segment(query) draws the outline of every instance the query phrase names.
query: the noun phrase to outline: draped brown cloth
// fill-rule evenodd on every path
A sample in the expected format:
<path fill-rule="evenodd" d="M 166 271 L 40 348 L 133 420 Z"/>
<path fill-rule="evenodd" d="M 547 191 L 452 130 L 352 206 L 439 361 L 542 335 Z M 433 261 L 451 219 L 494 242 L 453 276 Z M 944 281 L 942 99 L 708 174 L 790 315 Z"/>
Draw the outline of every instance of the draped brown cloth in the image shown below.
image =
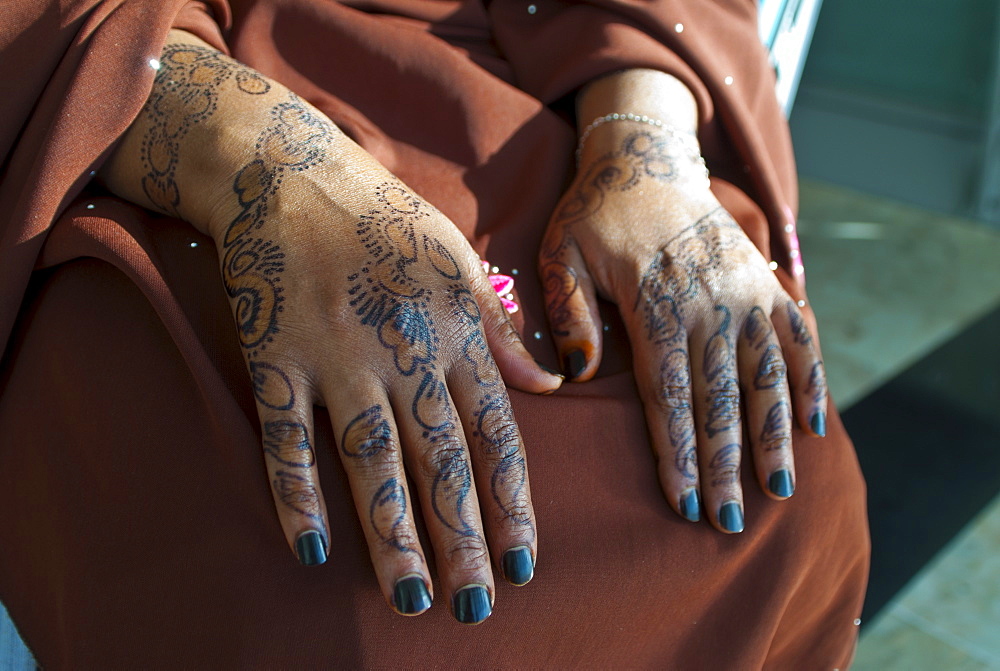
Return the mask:
<path fill-rule="evenodd" d="M 0 596 L 41 664 L 48 668 L 315 667 L 338 666 L 469 667 L 845 668 L 853 654 L 868 565 L 865 489 L 851 444 L 832 406 L 825 440 L 794 433 L 798 491 L 787 503 L 766 499 L 745 463 L 746 532 L 732 537 L 677 517 L 660 493 L 622 325 L 610 307 L 606 360 L 594 382 L 567 385 L 551 398 L 512 392 L 513 406 L 527 445 L 539 534 L 537 577 L 523 589 L 498 582 L 494 615 L 474 629 L 453 621 L 442 593 L 428 614 L 406 619 L 390 611 L 380 594 L 324 413 L 317 416 L 318 459 L 332 527 L 330 559 L 320 568 L 300 567 L 283 541 L 268 487 L 251 393 L 211 243 L 182 221 L 161 217 L 98 192 L 90 176 L 139 111 L 151 87 L 155 59 L 171 26 L 186 28 L 307 98 L 462 229 L 482 256 L 516 278 L 519 328 L 540 361 L 556 362 L 545 321 L 534 257 L 547 219 L 571 174 L 575 133 L 565 111 L 577 87 L 602 74 L 639 65 L 673 73 L 690 85 L 700 105 L 700 136 L 717 195 L 769 259 L 796 300 L 805 296 L 793 240 L 796 184 L 788 133 L 773 94 L 773 76 L 756 36 L 756 7 L 751 0 L 664 0 L 660 2 L 482 2 L 275 0 L 194 3 L 181 0 L 40 0 L 6 4 L 0 35 L 0 346 Z"/>

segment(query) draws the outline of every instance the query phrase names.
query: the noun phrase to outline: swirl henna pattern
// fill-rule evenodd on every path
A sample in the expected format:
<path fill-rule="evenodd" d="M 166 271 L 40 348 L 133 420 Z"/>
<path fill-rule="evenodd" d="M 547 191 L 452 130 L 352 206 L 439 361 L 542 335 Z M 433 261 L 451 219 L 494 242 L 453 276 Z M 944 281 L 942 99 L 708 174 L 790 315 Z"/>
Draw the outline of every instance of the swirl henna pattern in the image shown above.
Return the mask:
<path fill-rule="evenodd" d="M 307 429 L 293 414 L 280 414 L 292 410 L 298 402 L 290 376 L 264 354 L 280 330 L 283 298 L 281 285 L 286 254 L 267 230 L 269 203 L 289 173 L 308 169 L 323 162 L 335 128 L 292 93 L 269 108 L 269 120 L 257 138 L 253 159 L 236 172 L 231 191 L 239 210 L 219 244 L 223 282 L 233 310 L 239 339 L 249 369 L 253 393 L 259 405 L 273 411 L 262 425 L 262 441 L 276 499 L 292 510 L 321 522 L 321 502 L 309 470 L 314 466 L 315 456 Z M 142 191 L 157 210 L 177 216 L 183 199 L 176 177 L 186 139 L 193 127 L 214 117 L 223 93 L 258 98 L 272 93 L 272 85 L 261 75 L 212 49 L 192 44 L 170 44 L 163 49 L 152 92 L 141 113 L 147 125 L 138 153 L 145 172 L 141 178 Z"/>
<path fill-rule="evenodd" d="M 473 473 L 460 437 L 462 429 L 452 407 L 439 362 L 440 337 L 433 313 L 446 314 L 458 323 L 449 325 L 449 333 L 462 333 L 461 354 L 482 394 L 472 420 L 478 452 L 493 458 L 491 494 L 506 516 L 521 523 L 529 523 L 525 501 L 526 472 L 509 401 L 484 337 L 479 306 L 465 282 L 460 266 L 445 244 L 420 230 L 436 212 L 397 182 L 385 182 L 375 192 L 376 207 L 360 217 L 356 229 L 359 242 L 370 258 L 358 272 L 349 275 L 349 304 L 362 325 L 373 328 L 380 344 L 391 353 L 394 367 L 401 376 L 418 378 L 409 413 L 422 431 L 422 437 L 433 446 L 434 477 L 431 487 L 431 504 L 436 517 L 447 529 L 470 540 L 463 545 L 485 547 L 485 542 L 469 523 Z M 434 289 L 416 279 L 418 269 L 429 265 L 447 283 L 445 289 Z M 397 499 L 380 500 L 378 508 L 382 512 Z M 370 426 L 374 421 L 370 416 L 363 421 Z M 373 502 L 372 524 L 376 524 Z M 398 500 L 400 511 L 406 502 Z"/>
<path fill-rule="evenodd" d="M 584 172 L 575 189 L 568 193 L 556 214 L 552 224 L 558 229 L 558 234 L 546 238 L 540 257 L 540 275 L 544 285 L 550 324 L 553 334 L 565 336 L 570 332 L 565 328 L 574 318 L 568 306 L 570 298 L 578 289 L 577 273 L 561 258 L 571 238 L 574 225 L 598 213 L 603 208 L 607 194 L 629 191 L 645 181 L 672 182 L 682 178 L 684 159 L 678 157 L 690 152 L 691 141 L 686 138 L 651 130 L 645 130 L 627 135 L 619 150 L 596 159 Z M 692 164 L 703 170 L 700 157 L 695 153 L 689 157 Z M 679 153 L 677 147 L 684 147 Z"/>
<path fill-rule="evenodd" d="M 150 124 L 144 136 L 139 156 L 146 172 L 141 181 L 143 191 L 152 203 L 164 212 L 177 215 L 181 196 L 175 177 L 179 160 L 181 143 L 192 126 L 209 118 L 216 110 L 220 87 L 232 79 L 238 90 L 249 95 L 263 95 L 270 91 L 271 86 L 263 77 L 214 51 L 201 46 L 172 44 L 165 47 L 160 58 L 160 67 L 155 78 L 153 93 L 147 101 L 143 111 Z"/>
<path fill-rule="evenodd" d="M 274 411 L 290 411 L 297 403 L 290 378 L 282 368 L 266 360 L 265 352 L 280 330 L 280 315 L 283 310 L 281 279 L 285 269 L 285 255 L 279 244 L 264 234 L 269 212 L 269 201 L 279 190 L 283 180 L 289 172 L 306 170 L 322 162 L 334 131 L 330 123 L 307 107 L 292 93 L 288 100 L 271 107 L 269 124 L 259 136 L 255 146 L 255 157 L 236 174 L 231 187 L 241 211 L 227 228 L 220 247 L 223 284 L 232 305 L 238 336 L 250 369 L 254 394 L 259 404 Z M 283 468 L 273 472 L 272 486 L 281 502 L 294 511 L 321 522 L 321 501 L 312 478 L 290 469 L 310 469 L 314 462 L 311 446 L 308 460 L 290 461 L 285 454 L 268 448 L 268 425 L 286 432 L 297 431 L 303 441 L 309 442 L 305 427 L 294 421 L 273 420 L 265 425 L 265 457 Z"/>
<path fill-rule="evenodd" d="M 668 435 L 675 452 L 674 464 L 679 473 L 692 482 L 697 478 L 698 468 L 696 450 L 696 437 L 690 399 L 690 378 L 688 353 L 685 349 L 677 348 L 668 353 L 661 364 L 660 383 L 661 405 L 668 410 Z"/>

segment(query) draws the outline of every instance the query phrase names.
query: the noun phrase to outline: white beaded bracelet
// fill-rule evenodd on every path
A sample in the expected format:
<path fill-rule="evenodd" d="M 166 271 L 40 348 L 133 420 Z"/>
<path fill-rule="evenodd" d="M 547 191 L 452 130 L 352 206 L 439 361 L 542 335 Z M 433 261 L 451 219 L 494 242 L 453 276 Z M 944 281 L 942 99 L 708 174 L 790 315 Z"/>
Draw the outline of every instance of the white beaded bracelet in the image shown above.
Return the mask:
<path fill-rule="evenodd" d="M 644 115 L 638 115 L 631 113 L 611 113 L 596 119 L 585 127 L 579 138 L 576 153 L 577 164 L 579 163 L 584 145 L 590 134 L 597 128 L 606 123 L 614 121 L 631 121 L 646 124 L 664 130 L 669 134 L 685 142 L 690 142 L 694 139 L 688 135 L 678 132 L 674 127 L 667 124 L 658 119 L 654 119 Z"/>

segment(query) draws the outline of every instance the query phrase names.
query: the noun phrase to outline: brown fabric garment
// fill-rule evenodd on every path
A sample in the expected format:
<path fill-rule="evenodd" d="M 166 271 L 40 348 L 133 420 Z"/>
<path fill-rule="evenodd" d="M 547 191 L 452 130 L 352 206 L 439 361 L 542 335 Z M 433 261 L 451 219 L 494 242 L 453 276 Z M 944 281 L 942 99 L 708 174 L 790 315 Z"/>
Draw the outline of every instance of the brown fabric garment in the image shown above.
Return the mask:
<path fill-rule="evenodd" d="M 0 196 L 0 342 L 6 343 L 0 377 L 0 595 L 42 665 L 52 668 L 108 667 L 541 666 L 696 668 L 844 668 L 853 652 L 869 557 L 863 484 L 851 443 L 832 407 L 824 441 L 796 433 L 797 492 L 789 502 L 769 501 L 745 464 L 746 532 L 730 537 L 677 518 L 659 491 L 622 326 L 609 307 L 607 354 L 596 380 L 541 397 L 511 393 L 528 452 L 540 538 L 536 578 L 523 589 L 498 583 L 494 616 L 477 628 L 454 623 L 442 594 L 429 612 L 415 619 L 396 616 L 382 601 L 325 416 L 317 413 L 317 452 L 334 538 L 329 561 L 320 568 L 301 568 L 283 542 L 266 481 L 253 402 L 210 242 L 187 225 L 99 195 L 87 183 L 94 167 L 142 106 L 153 76 L 146 62 L 157 55 L 170 25 L 184 26 L 306 97 L 464 230 L 480 253 L 507 273 L 516 268 L 521 332 L 546 331 L 533 257 L 546 221 L 571 172 L 574 130 L 549 107 L 595 76 L 630 66 L 656 67 L 683 77 L 699 98 L 702 140 L 717 194 L 759 247 L 782 265 L 778 276 L 797 299 L 805 292 L 792 278 L 786 226 L 795 207 L 794 165 L 749 0 L 566 3 L 518 2 L 467 3 L 394 0 L 345 4 L 315 0 L 235 1 L 227 5 L 141 0 L 21 3 L 1 32 L 0 83 L 18 82 L 0 109 L 0 146 L 5 151 Z M 526 339 L 537 358 L 554 364 L 550 340 Z"/>

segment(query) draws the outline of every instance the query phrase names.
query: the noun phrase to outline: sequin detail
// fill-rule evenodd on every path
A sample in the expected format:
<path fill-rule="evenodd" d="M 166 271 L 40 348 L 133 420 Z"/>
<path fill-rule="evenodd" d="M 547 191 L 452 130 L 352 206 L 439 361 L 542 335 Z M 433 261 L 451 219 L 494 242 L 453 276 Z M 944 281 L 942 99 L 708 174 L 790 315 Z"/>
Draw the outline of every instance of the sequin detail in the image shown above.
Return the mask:
<path fill-rule="evenodd" d="M 497 273 L 497 267 L 490 265 L 488 261 L 482 261 L 482 265 L 484 270 L 487 274 L 492 287 L 499 297 L 504 307 L 510 314 L 518 311 L 519 307 L 513 298 L 514 281 L 513 277 L 506 275 Z"/>

